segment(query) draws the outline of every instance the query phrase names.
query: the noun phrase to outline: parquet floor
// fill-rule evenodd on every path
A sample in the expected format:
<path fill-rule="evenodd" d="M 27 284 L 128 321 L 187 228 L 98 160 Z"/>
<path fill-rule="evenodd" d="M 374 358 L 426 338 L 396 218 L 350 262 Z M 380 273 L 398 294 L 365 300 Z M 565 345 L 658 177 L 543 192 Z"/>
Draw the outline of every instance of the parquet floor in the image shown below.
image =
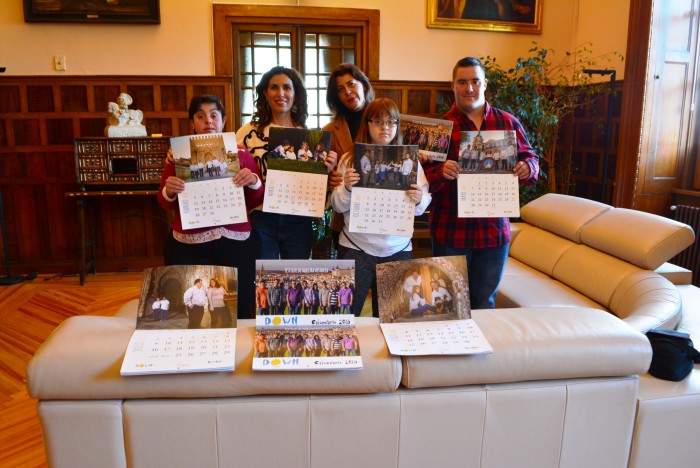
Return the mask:
<path fill-rule="evenodd" d="M 37 404 L 27 393 L 25 382 L 26 366 L 38 347 L 63 320 L 74 315 L 112 315 L 127 301 L 139 297 L 142 276 L 142 272 L 89 275 L 85 286 L 80 286 L 78 276 L 66 277 L 40 276 L 34 280 L 16 285 L 0 287 L 0 467 L 45 467 L 46 463 L 40 426 L 36 411 Z"/>

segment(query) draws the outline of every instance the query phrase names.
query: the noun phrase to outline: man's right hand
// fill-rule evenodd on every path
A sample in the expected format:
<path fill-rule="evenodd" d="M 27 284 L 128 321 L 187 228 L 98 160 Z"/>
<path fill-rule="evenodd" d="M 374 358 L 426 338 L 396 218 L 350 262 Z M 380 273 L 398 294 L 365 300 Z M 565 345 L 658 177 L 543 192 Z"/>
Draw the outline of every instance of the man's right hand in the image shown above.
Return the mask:
<path fill-rule="evenodd" d="M 448 180 L 454 180 L 458 178 L 459 174 L 459 165 L 456 161 L 450 160 L 446 160 L 443 165 L 442 172 L 443 177 Z"/>

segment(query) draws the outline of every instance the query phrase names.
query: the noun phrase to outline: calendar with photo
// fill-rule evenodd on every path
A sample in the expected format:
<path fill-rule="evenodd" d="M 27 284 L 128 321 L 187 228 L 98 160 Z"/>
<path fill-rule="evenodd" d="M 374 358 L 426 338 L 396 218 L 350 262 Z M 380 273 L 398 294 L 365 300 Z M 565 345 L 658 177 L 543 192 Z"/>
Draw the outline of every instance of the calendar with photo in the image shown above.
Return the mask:
<path fill-rule="evenodd" d="M 271 127 L 269 134 L 266 183 L 263 211 L 284 214 L 317 217 L 324 216 L 328 175 L 324 163 L 330 147 L 330 132 L 297 128 Z"/>
<path fill-rule="evenodd" d="M 231 179 L 240 169 L 235 133 L 223 133 L 183 136 L 170 138 L 177 177 L 186 181 L 185 190 L 178 195 L 178 200 L 183 229 L 190 229 L 219 226 L 239 223 L 247 221 L 247 216 L 243 188 L 235 186 Z"/>
<path fill-rule="evenodd" d="M 415 210 L 415 204 L 404 192 L 417 182 L 418 171 L 422 170 L 419 163 L 418 149 L 417 145 L 380 145 L 356 143 L 354 149 L 354 167 L 360 175 L 360 180 L 352 189 L 349 230 L 353 232 L 394 235 L 409 237 L 413 234 Z"/>
<path fill-rule="evenodd" d="M 421 156 L 429 157 L 435 161 L 446 161 L 451 138 L 453 123 L 451 120 L 444 120 L 418 116 L 406 115 L 401 115 L 401 128 L 404 144 L 417 145 Z"/>
<path fill-rule="evenodd" d="M 256 315 L 318 315 L 353 314 L 351 305 L 355 284 L 354 260 L 279 260 L 257 259 L 256 264 Z"/>
<path fill-rule="evenodd" d="M 447 256 L 383 263 L 376 266 L 380 325 L 391 354 L 400 355 L 479 354 L 494 352 L 471 315 L 466 259 L 464 256 Z"/>
<path fill-rule="evenodd" d="M 176 265 L 144 269 L 143 278 L 136 320 L 136 328 L 128 344 L 121 368 L 121 376 L 138 375 L 227 371 L 235 371 L 235 355 L 237 316 L 237 269 L 232 267 L 193 265 Z"/>
<path fill-rule="evenodd" d="M 341 315 L 256 315 L 256 331 L 253 344 L 253 370 L 268 371 L 319 371 L 328 370 L 359 369 L 363 367 L 359 341 L 353 314 Z"/>
<path fill-rule="evenodd" d="M 509 217 L 519 217 L 519 179 L 512 173 L 517 160 L 517 142 L 515 130 L 494 130 L 492 131 L 469 131 L 461 132 L 458 162 L 460 169 L 458 181 L 458 217 L 466 218 Z"/>
<path fill-rule="evenodd" d="M 358 369 L 362 368 L 360 345 L 351 309 L 355 279 L 354 260 L 256 260 L 256 333 L 253 345 L 254 349 L 253 370 L 319 370 Z"/>

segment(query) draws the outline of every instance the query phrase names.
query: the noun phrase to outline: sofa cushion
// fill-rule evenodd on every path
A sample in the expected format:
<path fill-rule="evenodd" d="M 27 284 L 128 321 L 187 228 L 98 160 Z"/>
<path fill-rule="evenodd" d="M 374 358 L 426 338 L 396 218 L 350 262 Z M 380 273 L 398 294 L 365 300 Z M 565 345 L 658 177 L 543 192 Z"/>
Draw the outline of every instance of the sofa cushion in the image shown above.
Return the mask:
<path fill-rule="evenodd" d="M 651 362 L 651 348 L 645 336 L 614 316 L 601 310 L 566 307 L 550 307 L 550 308 L 474 310 L 473 317 L 494 349 L 492 354 L 461 356 L 416 356 L 403 358 L 402 384 L 409 388 L 448 386 L 572 378 L 631 375 L 646 372 Z"/>
<path fill-rule="evenodd" d="M 666 218 L 652 214 L 634 210 L 615 208 L 599 215 L 583 226 L 580 235 L 582 242 L 596 249 L 627 261 L 642 268 L 653 270 L 657 268 L 693 243 L 695 238 L 692 228 L 685 224 Z"/>
<path fill-rule="evenodd" d="M 578 307 L 604 309 L 604 307 L 589 298 L 566 285 L 510 257 L 507 261 L 506 268 L 500 284 L 496 301 L 496 307 L 501 308 L 526 307 Z"/>
<path fill-rule="evenodd" d="M 558 261 L 552 276 L 559 281 L 567 285 L 605 307 L 609 308 L 613 295 L 621 281 L 628 276 L 642 271 L 637 267 L 617 258 L 584 245 L 578 245 L 566 251 Z"/>
<path fill-rule="evenodd" d="M 283 379 L 280 372 L 252 372 L 252 357 L 255 320 L 238 320 L 235 372 L 153 375 L 122 377 L 119 370 L 129 340 L 135 328 L 135 317 L 113 317 L 77 316 L 65 320 L 37 351 L 27 370 L 28 389 L 32 397 L 40 399 L 89 399 L 221 397 L 266 394 L 371 393 L 394 391 L 399 385 L 401 368 L 400 359 L 389 354 L 376 318 L 356 318 L 356 326 L 362 352 L 363 370 L 311 372 L 285 372 Z M 121 314 L 130 312 L 122 309 Z"/>
<path fill-rule="evenodd" d="M 516 238 L 512 240 L 509 250 L 509 257 L 513 258 L 551 277 L 558 261 L 565 252 L 578 244 L 545 230 L 535 227 L 521 230 Z"/>
<path fill-rule="evenodd" d="M 581 243 L 580 234 L 581 230 L 585 224 L 611 209 L 609 205 L 581 198 L 549 193 L 532 201 L 521 208 L 520 216 L 525 222 L 551 232 L 577 243 Z"/>

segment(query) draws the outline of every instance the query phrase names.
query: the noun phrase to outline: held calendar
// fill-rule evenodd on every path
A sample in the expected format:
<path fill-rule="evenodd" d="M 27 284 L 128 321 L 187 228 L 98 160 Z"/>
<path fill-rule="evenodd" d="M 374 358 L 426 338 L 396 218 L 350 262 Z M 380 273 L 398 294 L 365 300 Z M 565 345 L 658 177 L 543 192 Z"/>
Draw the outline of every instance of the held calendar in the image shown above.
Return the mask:
<path fill-rule="evenodd" d="M 446 160 L 452 133 L 453 121 L 437 119 L 419 116 L 407 115 L 401 114 L 400 123 L 404 143 L 411 145 L 418 145 L 420 156 L 429 157 L 434 161 L 444 161 Z"/>
<path fill-rule="evenodd" d="M 295 128 L 271 127 L 268 144 L 266 186 L 262 211 L 275 213 L 314 217 L 322 217 L 324 212 L 328 178 L 327 171 L 324 163 L 327 156 L 327 150 L 330 146 L 330 132 Z"/>
<path fill-rule="evenodd" d="M 171 144 L 177 176 L 185 181 L 185 190 L 178 195 L 178 199 L 183 229 L 192 229 L 240 223 L 247 221 L 247 212 L 245 204 L 244 189 L 235 185 L 231 178 L 240 170 L 235 133 L 218 133 L 171 138 Z"/>
<path fill-rule="evenodd" d="M 458 218 L 519 217 L 519 180 L 512 172 L 517 159 L 517 140 L 514 130 L 495 130 L 493 131 L 466 131 L 461 133 L 458 162 L 460 169 L 458 181 Z"/>
<path fill-rule="evenodd" d="M 184 266 L 169 266 L 145 269 L 142 285 L 135 330 L 127 346 L 120 373 L 126 376 L 156 374 L 231 371 L 235 370 L 236 326 L 236 307 L 237 272 L 235 268 L 217 266 L 188 265 Z"/>
<path fill-rule="evenodd" d="M 471 316 L 466 259 L 463 255 L 442 257 L 425 258 L 378 264 L 376 268 L 380 325 L 391 354 L 398 355 L 472 354 L 493 352 L 492 348 Z"/>
<path fill-rule="evenodd" d="M 512 217 L 518 217 L 520 208 L 519 201 L 519 184 L 517 176 L 510 174 L 460 174 L 458 181 L 458 217 L 467 218 Z"/>
<path fill-rule="evenodd" d="M 360 176 L 360 181 L 352 187 L 349 227 L 350 232 L 392 235 L 411 237 L 414 229 L 415 204 L 405 192 L 418 181 L 418 173 L 422 170 L 418 161 L 418 145 L 379 145 L 356 143 L 354 150 L 354 167 Z"/>
<path fill-rule="evenodd" d="M 235 186 L 230 178 L 224 178 L 207 181 L 187 183 L 183 192 L 178 195 L 178 199 L 183 229 L 190 229 L 217 226 L 247 222 L 247 214 L 243 188 Z"/>
<path fill-rule="evenodd" d="M 415 205 L 403 191 L 376 189 L 358 187 L 352 189 L 351 202 L 350 221 L 349 228 L 350 232 L 368 233 L 392 235 L 411 237 L 414 229 L 414 223 Z"/>
<path fill-rule="evenodd" d="M 303 216 L 322 217 L 325 209 L 325 198 L 328 174 L 317 174 L 270 169 L 275 164 L 268 160 L 268 168 L 263 206 L 263 211 L 268 212 Z"/>

